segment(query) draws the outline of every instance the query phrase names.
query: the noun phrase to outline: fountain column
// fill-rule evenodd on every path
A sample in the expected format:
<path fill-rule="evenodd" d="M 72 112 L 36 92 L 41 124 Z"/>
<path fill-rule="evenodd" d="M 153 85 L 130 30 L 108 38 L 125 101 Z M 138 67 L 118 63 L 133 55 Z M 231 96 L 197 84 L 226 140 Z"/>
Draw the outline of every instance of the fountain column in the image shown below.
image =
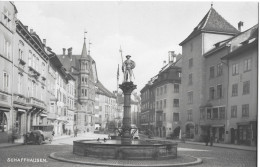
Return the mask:
<path fill-rule="evenodd" d="M 130 144 L 132 139 L 131 132 L 131 94 L 134 89 L 136 89 L 136 85 L 133 84 L 133 82 L 125 82 L 121 84 L 120 83 L 119 88 L 122 89 L 124 96 L 124 109 L 123 122 L 122 131 L 121 142 L 125 144 Z"/>

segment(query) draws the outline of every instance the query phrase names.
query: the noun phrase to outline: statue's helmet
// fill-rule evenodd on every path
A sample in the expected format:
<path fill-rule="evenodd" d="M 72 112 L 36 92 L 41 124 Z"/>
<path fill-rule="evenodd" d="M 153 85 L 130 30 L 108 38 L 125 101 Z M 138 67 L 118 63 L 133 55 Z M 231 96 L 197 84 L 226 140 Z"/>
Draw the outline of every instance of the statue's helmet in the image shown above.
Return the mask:
<path fill-rule="evenodd" d="M 128 58 L 132 57 L 130 55 L 126 55 L 126 58 L 130 57 Z"/>

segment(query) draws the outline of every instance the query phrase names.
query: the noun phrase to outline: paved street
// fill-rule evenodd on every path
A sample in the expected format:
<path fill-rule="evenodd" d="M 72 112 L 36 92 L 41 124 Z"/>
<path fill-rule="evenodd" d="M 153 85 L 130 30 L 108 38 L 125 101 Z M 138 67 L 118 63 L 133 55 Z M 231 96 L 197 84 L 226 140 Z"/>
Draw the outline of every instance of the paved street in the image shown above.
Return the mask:
<path fill-rule="evenodd" d="M 24 145 L 13 147 L 4 148 L 0 148 L 0 166 L 14 167 L 18 166 L 35 167 L 33 166 L 54 167 L 58 166 L 71 167 L 87 166 L 85 165 L 76 164 L 61 162 L 57 161 L 49 158 L 50 153 L 54 152 L 67 151 L 72 151 L 72 146 L 73 140 L 86 139 L 103 138 L 107 135 L 102 135 L 89 133 L 89 134 L 82 135 L 75 138 L 73 137 L 57 139 L 52 144 L 36 145 Z M 234 167 L 252 167 L 256 166 L 256 151 L 246 151 L 234 149 L 230 149 L 217 147 L 213 147 L 201 145 L 197 145 L 184 143 L 179 143 L 178 153 L 179 155 L 184 154 L 194 156 L 203 159 L 203 163 L 195 166 L 202 167 L 206 167 L 210 166 L 219 167 L 223 166 Z M 43 159 L 43 162 L 9 162 L 19 158 L 35 158 L 33 159 L 39 158 Z"/>

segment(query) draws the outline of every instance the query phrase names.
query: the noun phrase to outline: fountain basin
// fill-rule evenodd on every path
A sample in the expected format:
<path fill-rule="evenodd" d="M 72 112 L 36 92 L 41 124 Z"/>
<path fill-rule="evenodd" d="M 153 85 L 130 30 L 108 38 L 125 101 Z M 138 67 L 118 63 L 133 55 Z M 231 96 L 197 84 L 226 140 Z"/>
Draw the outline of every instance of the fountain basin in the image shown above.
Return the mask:
<path fill-rule="evenodd" d="M 73 154 L 89 157 L 114 159 L 135 160 L 139 159 L 140 160 L 159 160 L 177 158 L 177 143 L 168 141 L 146 140 L 132 140 L 131 143 L 126 144 L 121 142 L 121 140 L 109 140 L 105 141 L 87 140 L 79 140 L 73 142 Z"/>

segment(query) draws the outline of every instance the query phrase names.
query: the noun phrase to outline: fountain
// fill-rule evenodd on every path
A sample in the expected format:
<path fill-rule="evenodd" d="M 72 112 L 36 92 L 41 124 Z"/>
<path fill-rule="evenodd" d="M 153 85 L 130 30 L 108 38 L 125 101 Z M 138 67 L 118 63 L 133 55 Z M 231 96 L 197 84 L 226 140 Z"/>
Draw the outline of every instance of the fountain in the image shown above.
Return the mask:
<path fill-rule="evenodd" d="M 136 140 L 132 139 L 131 114 L 131 93 L 136 87 L 132 81 L 132 77 L 133 73 L 132 69 L 135 67 L 135 62 L 129 59 L 132 56 L 126 55 L 127 60 L 123 61 L 124 82 L 118 86 L 122 89 L 124 96 L 124 106 L 123 125 L 120 131 L 120 137 L 113 140 L 105 140 L 100 139 L 96 140 L 79 140 L 73 142 L 73 154 L 94 158 L 107 159 L 132 160 L 138 160 L 136 159 L 145 160 L 153 160 L 172 159 L 177 157 L 177 143 L 168 141 L 148 140 Z"/>

